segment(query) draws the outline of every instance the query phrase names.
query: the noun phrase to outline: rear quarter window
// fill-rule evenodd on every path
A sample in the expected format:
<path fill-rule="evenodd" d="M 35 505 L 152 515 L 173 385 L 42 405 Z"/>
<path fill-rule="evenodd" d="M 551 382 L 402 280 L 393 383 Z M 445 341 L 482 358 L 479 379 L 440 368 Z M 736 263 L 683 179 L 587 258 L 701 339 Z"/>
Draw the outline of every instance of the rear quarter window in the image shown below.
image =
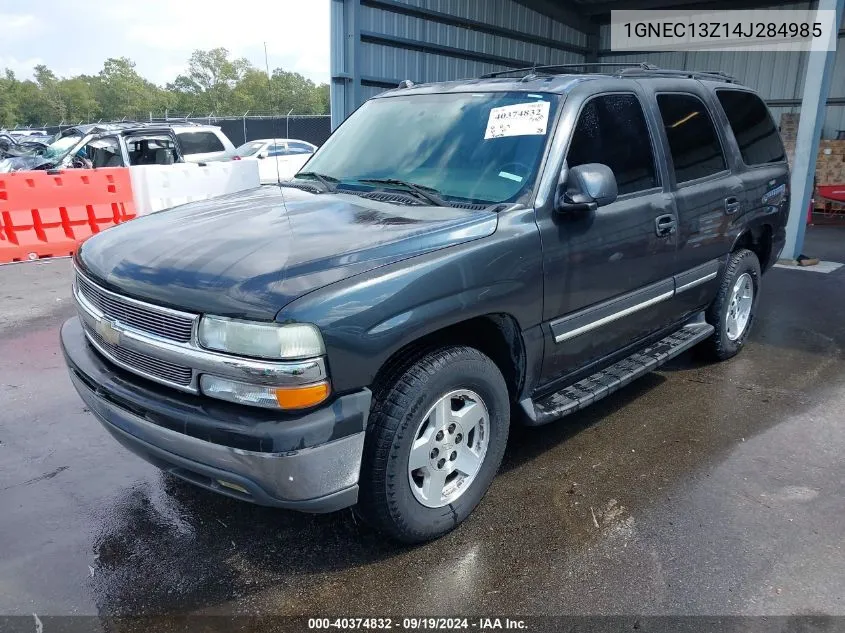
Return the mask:
<path fill-rule="evenodd" d="M 188 132 L 177 135 L 184 154 L 188 155 L 193 154 L 207 153 L 225 151 L 224 145 L 213 132 Z"/>
<path fill-rule="evenodd" d="M 717 97 L 728 119 L 730 126 L 737 141 L 744 163 L 748 165 L 761 165 L 785 160 L 784 150 L 776 127 L 766 106 L 758 96 L 750 92 L 720 89 L 716 91 Z"/>

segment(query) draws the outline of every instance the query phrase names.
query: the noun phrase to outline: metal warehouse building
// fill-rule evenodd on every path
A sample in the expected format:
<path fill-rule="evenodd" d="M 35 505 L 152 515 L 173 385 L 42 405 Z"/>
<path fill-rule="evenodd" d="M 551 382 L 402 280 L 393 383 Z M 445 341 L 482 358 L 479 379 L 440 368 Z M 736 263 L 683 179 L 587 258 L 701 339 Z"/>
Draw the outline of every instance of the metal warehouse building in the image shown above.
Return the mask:
<path fill-rule="evenodd" d="M 610 9 L 649 9 L 653 8 L 726 9 L 752 8 L 807 9 L 816 3 L 780 3 L 768 1 L 632 0 L 613 1 L 587 0 L 332 0 L 332 114 L 334 127 L 365 100 L 407 78 L 417 83 L 476 77 L 486 73 L 529 66 L 594 62 L 619 62 L 646 61 L 660 67 L 689 70 L 720 70 L 755 88 L 766 99 L 777 121 L 781 113 L 800 110 L 807 65 L 808 53 L 750 52 L 717 52 L 611 53 L 610 48 Z M 823 127 L 823 138 L 835 137 L 839 130 L 845 130 L 845 46 L 838 47 Z M 845 29 L 840 30 L 839 39 L 845 38 Z"/>
<path fill-rule="evenodd" d="M 803 223 L 799 228 L 796 217 L 804 211 L 812 189 L 811 163 L 802 160 L 801 153 L 815 156 L 819 138 L 835 138 L 845 127 L 845 29 L 840 28 L 836 55 L 774 52 L 701 52 L 615 53 L 610 50 L 610 11 L 614 9 L 779 9 L 838 8 L 841 19 L 843 0 L 796 3 L 750 0 L 715 1 L 681 0 L 331 0 L 331 107 L 333 128 L 365 100 L 405 79 L 421 83 L 476 77 L 491 72 L 534 66 L 591 62 L 649 62 L 661 68 L 723 71 L 759 91 L 778 122 L 782 113 L 800 111 L 805 93 L 813 97 L 803 105 L 813 112 L 802 115 L 802 126 L 811 127 L 813 134 L 799 135 L 794 170 L 806 173 L 803 191 L 793 178 L 793 211 L 790 218 L 792 245 L 799 250 L 803 239 Z"/>

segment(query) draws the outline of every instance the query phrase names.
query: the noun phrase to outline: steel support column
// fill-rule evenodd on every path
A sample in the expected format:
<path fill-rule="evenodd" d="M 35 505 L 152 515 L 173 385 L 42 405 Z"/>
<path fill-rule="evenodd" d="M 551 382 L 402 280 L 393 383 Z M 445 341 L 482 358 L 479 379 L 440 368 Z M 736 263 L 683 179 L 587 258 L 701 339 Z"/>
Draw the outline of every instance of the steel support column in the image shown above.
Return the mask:
<path fill-rule="evenodd" d="M 808 207 L 813 193 L 815 167 L 820 138 L 826 114 L 825 110 L 836 56 L 835 51 L 809 51 L 800 114 L 800 121 L 796 143 L 795 154 L 790 184 L 791 200 L 787 226 L 786 243 L 782 257 L 795 260 L 802 252 Z M 818 0 L 818 10 L 836 10 L 836 29 L 841 23 L 845 0 Z"/>
<path fill-rule="evenodd" d="M 360 32 L 359 14 L 360 10 L 360 0 L 331 0 L 330 18 L 331 22 L 331 75 L 330 96 L 332 129 L 336 128 L 343 120 L 347 114 L 352 112 L 360 103 L 361 81 L 359 68 Z"/>

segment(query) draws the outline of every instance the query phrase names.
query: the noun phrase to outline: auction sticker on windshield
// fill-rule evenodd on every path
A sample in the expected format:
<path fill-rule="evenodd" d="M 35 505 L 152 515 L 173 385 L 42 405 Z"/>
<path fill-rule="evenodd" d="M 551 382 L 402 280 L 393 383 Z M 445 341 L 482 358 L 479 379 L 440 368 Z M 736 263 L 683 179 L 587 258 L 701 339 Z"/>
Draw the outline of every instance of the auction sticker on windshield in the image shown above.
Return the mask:
<path fill-rule="evenodd" d="M 503 137 L 531 135 L 545 135 L 547 128 L 550 103 L 546 101 L 539 101 L 535 102 L 510 105 L 492 108 L 490 112 L 484 138 L 487 139 Z"/>

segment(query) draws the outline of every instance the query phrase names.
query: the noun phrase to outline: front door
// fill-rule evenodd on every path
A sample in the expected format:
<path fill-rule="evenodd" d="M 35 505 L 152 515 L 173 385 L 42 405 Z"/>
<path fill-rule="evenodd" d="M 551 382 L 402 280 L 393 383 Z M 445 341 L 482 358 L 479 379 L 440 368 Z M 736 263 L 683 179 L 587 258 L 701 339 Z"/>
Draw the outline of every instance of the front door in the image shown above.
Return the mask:
<path fill-rule="evenodd" d="M 672 312 L 673 278 L 678 220 L 672 195 L 660 184 L 665 177 L 655 160 L 656 147 L 650 129 L 657 121 L 647 122 L 640 96 L 633 92 L 615 92 L 591 97 L 580 105 L 579 112 L 567 153 L 564 169 L 592 162 L 609 166 L 616 177 L 619 195 L 616 201 L 593 212 L 557 213 L 539 221 L 544 253 L 544 314 L 546 341 L 542 383 L 548 384 L 592 363 L 670 324 L 674 316 Z"/>

